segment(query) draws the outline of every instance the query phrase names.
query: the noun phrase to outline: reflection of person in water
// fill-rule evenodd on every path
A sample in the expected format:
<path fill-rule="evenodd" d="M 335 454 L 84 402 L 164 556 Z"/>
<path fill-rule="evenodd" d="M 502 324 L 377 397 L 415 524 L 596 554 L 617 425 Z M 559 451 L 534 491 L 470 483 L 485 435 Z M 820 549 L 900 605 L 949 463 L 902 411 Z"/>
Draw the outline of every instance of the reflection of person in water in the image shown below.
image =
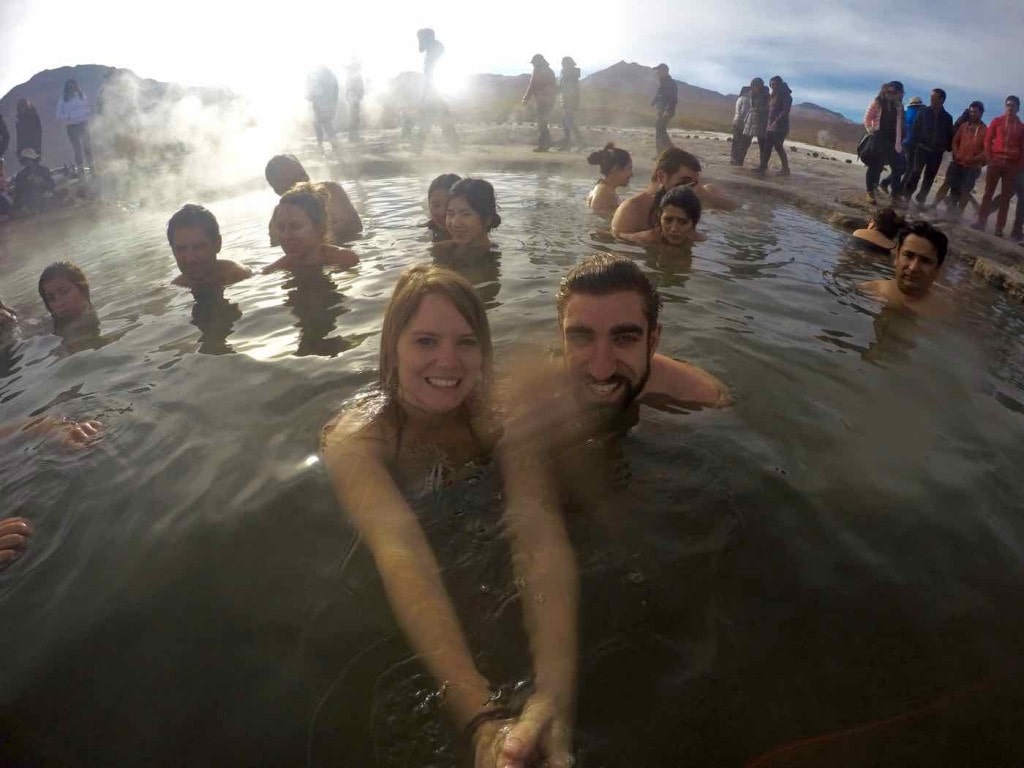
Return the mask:
<path fill-rule="evenodd" d="M 461 181 L 461 177 L 452 173 L 438 175 L 429 185 L 427 202 L 430 218 L 424 225 L 431 231 L 431 239 L 435 242 L 452 239 L 446 227 L 447 208 L 451 195 L 451 189 L 457 182 Z"/>
<path fill-rule="evenodd" d="M 233 326 L 242 316 L 238 304 L 227 301 L 223 295 L 223 289 L 212 288 L 194 293 L 196 300 L 192 310 L 192 323 L 201 331 L 198 353 L 216 355 L 230 353 L 234 351 L 226 341 L 233 331 Z"/>
<path fill-rule="evenodd" d="M 207 208 L 195 204 L 186 204 L 172 215 L 167 225 L 167 237 L 179 269 L 181 273 L 172 281 L 174 285 L 190 288 L 195 293 L 215 292 L 249 277 L 253 274 L 250 269 L 233 261 L 218 258 L 222 243 L 218 221 Z"/>
<path fill-rule="evenodd" d="M 706 240 L 706 236 L 696 230 L 701 217 L 702 208 L 700 200 L 695 192 L 689 186 L 681 185 L 668 190 L 661 190 L 657 193 L 652 207 L 651 228 L 641 232 L 619 235 L 620 239 L 646 246 L 661 246 L 673 248 L 689 247 L 694 243 Z"/>
<path fill-rule="evenodd" d="M 99 330 L 99 321 L 91 302 L 88 280 L 82 270 L 70 262 L 62 261 L 50 265 L 42 272 L 38 284 L 38 292 L 53 320 L 54 332 L 63 338 L 67 344 L 76 344 L 98 338 Z"/>
<path fill-rule="evenodd" d="M 485 310 L 472 285 L 446 269 L 418 266 L 403 273 L 384 316 L 380 349 L 380 401 L 370 413 L 353 408 L 325 427 L 321 449 L 337 498 L 373 557 L 393 611 L 413 651 L 444 691 L 443 702 L 470 745 L 474 765 L 524 767 L 528 764 L 568 765 L 576 671 L 577 570 L 546 465 L 535 458 L 530 441 L 515 442 L 513 449 L 498 448 L 505 484 L 505 521 L 517 583 L 529 592 L 520 601 L 533 662 L 534 690 L 519 713 L 495 703 L 491 681 L 479 666 L 444 578 L 445 569 L 427 535 L 426 520 L 418 516 L 409 500 L 417 486 L 427 493 L 439 494 L 465 467 L 488 461 L 501 433 L 491 408 L 492 346 Z"/>
<path fill-rule="evenodd" d="M 895 278 L 888 280 L 879 280 L 863 283 L 859 288 L 890 305 L 900 306 L 917 311 L 929 311 L 938 308 L 940 299 L 931 290 L 932 284 L 940 274 L 948 249 L 948 237 L 926 221 L 918 221 L 912 223 L 901 232 L 894 264 Z"/>
<path fill-rule="evenodd" d="M 318 268 L 295 270 L 282 287 L 288 292 L 285 305 L 290 307 L 296 317 L 300 335 L 296 356 L 314 355 L 332 357 L 350 348 L 351 344 L 342 336 L 329 336 L 336 327 L 337 318 L 349 311 L 343 304 L 344 296 L 340 293 L 331 277 Z"/>
<path fill-rule="evenodd" d="M 329 198 L 329 207 L 333 240 L 339 243 L 352 239 L 362 231 L 362 222 L 343 187 L 335 181 L 317 182 L 317 186 L 325 190 Z M 265 177 L 277 195 L 282 195 L 297 184 L 311 181 L 301 162 L 293 155 L 276 155 L 269 160 L 265 169 Z M 280 244 L 276 238 L 273 218 L 269 225 L 270 245 L 275 246 Z"/>
<path fill-rule="evenodd" d="M 343 269 L 351 268 L 359 262 L 358 257 L 352 250 L 331 245 L 331 224 L 328 194 L 323 186 L 307 182 L 297 184 L 284 194 L 274 212 L 272 219 L 277 238 L 285 255 L 263 269 L 264 273 L 310 267 L 333 267 Z"/>

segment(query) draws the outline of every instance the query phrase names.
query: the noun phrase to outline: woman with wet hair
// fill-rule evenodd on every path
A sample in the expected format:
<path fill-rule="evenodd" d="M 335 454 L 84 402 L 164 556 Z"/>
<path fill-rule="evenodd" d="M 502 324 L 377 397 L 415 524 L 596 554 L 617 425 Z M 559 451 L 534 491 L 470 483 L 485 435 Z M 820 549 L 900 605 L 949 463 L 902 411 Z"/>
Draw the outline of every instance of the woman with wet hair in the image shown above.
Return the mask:
<path fill-rule="evenodd" d="M 605 147 L 590 154 L 587 159 L 588 164 L 599 166 L 601 177 L 587 197 L 587 207 L 597 213 L 604 216 L 612 216 L 621 202 L 616 192 L 617 187 L 627 187 L 633 175 L 632 159 L 629 152 L 616 146 L 610 141 Z"/>
<path fill-rule="evenodd" d="M 458 257 L 479 255 L 490 252 L 493 246 L 488 234 L 500 225 L 502 219 L 498 213 L 493 185 L 483 179 L 464 178 L 452 186 L 446 213 L 445 226 L 452 239 L 435 244 L 435 254 Z"/>
<path fill-rule="evenodd" d="M 71 262 L 62 261 L 51 264 L 43 271 L 38 282 L 38 292 L 52 318 L 55 332 L 61 335 L 75 328 L 99 326 L 91 301 L 89 283 L 83 271 Z"/>
<path fill-rule="evenodd" d="M 264 273 L 280 270 L 329 267 L 347 269 L 357 265 L 359 258 L 352 250 L 332 245 L 331 222 L 328 192 L 320 185 L 305 181 L 295 185 L 283 194 L 273 214 L 272 223 L 276 237 L 285 255 L 264 269 Z"/>
<path fill-rule="evenodd" d="M 906 225 L 905 219 L 891 207 L 875 212 L 866 228 L 859 228 L 852 233 L 855 244 L 867 251 L 881 254 L 890 255 L 896 247 L 896 242 L 900 232 Z"/>
<path fill-rule="evenodd" d="M 351 407 L 323 428 L 321 453 L 337 499 L 374 560 L 393 612 L 410 646 L 444 693 L 443 702 L 469 746 L 473 766 L 498 765 L 568 764 L 576 663 L 577 570 L 549 472 L 519 443 L 514 451 L 499 447 L 501 431 L 491 405 L 493 349 L 486 311 L 474 287 L 456 273 L 436 266 L 415 266 L 401 274 L 384 315 L 379 356 L 379 392 L 371 406 Z M 496 702 L 491 681 L 479 668 L 443 574 L 451 576 L 452 564 L 439 562 L 438 520 L 446 509 L 438 503 L 472 466 L 486 464 L 497 450 L 505 485 L 503 521 L 509 540 L 516 583 L 545 598 L 520 600 L 533 660 L 534 690 L 518 713 Z M 456 553 L 463 567 L 466 553 Z"/>
<path fill-rule="evenodd" d="M 64 123 L 74 152 L 75 162 L 75 174 L 84 173 L 86 165 L 94 175 L 95 173 L 91 144 L 88 127 L 88 122 L 93 113 L 92 108 L 75 79 L 68 79 L 65 84 L 62 99 L 58 102 L 56 116 L 58 121 Z"/>
<path fill-rule="evenodd" d="M 462 180 L 460 176 L 452 173 L 438 175 L 429 185 L 427 201 L 430 218 L 423 226 L 427 227 L 431 232 L 432 241 L 437 242 L 452 239 L 446 227 L 447 208 L 451 195 L 452 186 Z"/>
<path fill-rule="evenodd" d="M 702 203 L 691 186 L 681 185 L 668 190 L 661 190 L 656 194 L 650 220 L 650 228 L 641 232 L 620 235 L 620 239 L 642 245 L 658 245 L 674 247 L 682 247 L 705 241 L 707 236 L 695 230 L 702 216 Z"/>

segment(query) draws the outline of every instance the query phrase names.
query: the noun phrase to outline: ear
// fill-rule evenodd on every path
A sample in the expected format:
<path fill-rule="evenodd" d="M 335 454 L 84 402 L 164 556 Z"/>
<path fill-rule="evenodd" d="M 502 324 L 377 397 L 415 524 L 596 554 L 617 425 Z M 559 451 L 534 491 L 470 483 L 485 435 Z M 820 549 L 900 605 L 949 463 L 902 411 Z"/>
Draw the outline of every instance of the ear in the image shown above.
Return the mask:
<path fill-rule="evenodd" d="M 662 326 L 659 322 L 650 333 L 649 350 L 649 356 L 652 357 L 657 351 L 660 341 Z"/>
<path fill-rule="evenodd" d="M 222 237 L 218 235 L 214 244 L 215 252 L 214 250 L 215 256 L 221 251 L 222 245 Z"/>

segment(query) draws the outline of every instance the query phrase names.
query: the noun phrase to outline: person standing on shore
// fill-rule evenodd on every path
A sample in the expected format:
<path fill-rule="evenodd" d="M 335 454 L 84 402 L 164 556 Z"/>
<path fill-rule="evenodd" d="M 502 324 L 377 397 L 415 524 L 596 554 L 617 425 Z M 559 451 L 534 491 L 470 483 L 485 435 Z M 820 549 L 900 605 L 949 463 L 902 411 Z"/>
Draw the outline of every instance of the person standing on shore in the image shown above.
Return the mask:
<path fill-rule="evenodd" d="M 918 205 L 924 205 L 945 153 L 951 149 L 953 134 L 953 119 L 943 107 L 947 95 L 943 89 L 937 88 L 930 93 L 930 106 L 919 113 L 914 121 L 911 145 L 913 151 L 910 158 L 911 170 L 901 191 L 903 197 L 909 199 L 920 182 L 921 186 L 915 198 Z"/>
<path fill-rule="evenodd" d="M 979 101 L 973 101 L 967 111 L 967 119 L 957 129 L 954 135 L 952 149 L 952 159 L 947 169 L 945 182 L 938 192 L 933 202 L 933 207 L 937 207 L 945 198 L 945 190 L 952 193 L 950 208 L 956 211 L 958 217 L 963 211 L 986 162 L 985 151 L 985 140 L 987 128 L 981 118 L 984 112 L 984 104 Z"/>
<path fill-rule="evenodd" d="M 738 156 L 739 165 L 743 165 L 748 150 L 754 138 L 758 139 L 759 147 L 765 143 L 768 119 L 769 95 L 762 78 L 756 77 L 750 83 L 750 109 L 746 117 L 744 128 L 744 134 L 747 138 L 741 155 Z"/>
<path fill-rule="evenodd" d="M 550 132 L 548 123 L 558 90 L 558 85 L 553 71 L 544 57 L 539 53 L 532 56 L 531 63 L 534 68 L 528 88 L 522 99 L 524 105 L 531 97 L 534 99 L 537 112 L 538 134 L 538 144 L 534 151 L 541 152 L 546 152 L 552 145 Z"/>
<path fill-rule="evenodd" d="M 1 114 L 0 117 L 0 159 L 5 154 L 9 145 L 10 135 L 7 125 Z"/>
<path fill-rule="evenodd" d="M 741 88 L 739 97 L 737 98 L 732 129 L 733 142 L 732 143 L 730 164 L 736 166 L 742 166 L 751 140 L 744 132 L 745 123 L 751 108 L 750 86 L 746 85 Z"/>
<path fill-rule="evenodd" d="M 452 149 L 458 149 L 458 137 L 447 106 L 441 99 L 434 86 L 434 74 L 438 63 L 445 50 L 443 44 L 436 38 L 435 31 L 431 28 L 424 28 L 417 31 L 419 51 L 424 53 L 423 89 L 421 102 L 419 134 L 414 140 L 414 150 L 418 153 L 422 152 L 427 137 L 435 121 L 440 118 L 442 125 L 442 133 Z"/>
<path fill-rule="evenodd" d="M 903 116 L 902 129 L 902 141 L 900 149 L 893 156 L 890 166 L 890 175 L 882 179 L 878 186 L 888 194 L 896 196 L 902 187 L 903 179 L 907 171 L 907 157 L 911 125 L 917 113 L 923 106 L 921 99 L 917 97 L 912 97 L 907 107 L 903 108 L 903 100 L 905 93 L 905 89 L 901 81 L 895 80 L 888 84 L 897 92 L 897 99 Z"/>
<path fill-rule="evenodd" d="M 1001 185 L 1001 195 L 995 231 L 996 237 L 1002 237 L 1008 214 L 1009 203 L 1013 194 L 1016 178 L 1024 160 L 1024 127 L 1019 119 L 1020 99 L 1014 95 L 1006 97 L 1004 104 L 1004 114 L 993 119 L 987 131 L 985 141 L 985 151 L 988 161 L 985 183 L 985 188 L 978 219 L 972 228 L 984 231 L 990 213 L 996 187 Z M 1018 198 L 1018 214 L 1015 220 L 1020 221 L 1020 201 Z"/>
<path fill-rule="evenodd" d="M 330 143 L 336 155 L 339 151 L 336 137 L 335 120 L 339 91 L 337 78 L 329 68 L 322 66 L 309 75 L 307 82 L 307 99 L 311 102 L 314 119 L 314 128 L 317 141 L 321 154 L 325 153 L 323 146 L 325 139 Z"/>
<path fill-rule="evenodd" d="M 346 97 L 349 107 L 349 118 L 348 135 L 351 142 L 360 141 L 361 111 L 361 103 L 364 97 L 365 91 L 363 79 L 361 73 L 361 67 L 358 61 L 354 61 L 349 65 L 346 83 Z"/>
<path fill-rule="evenodd" d="M 666 149 L 674 146 L 668 133 L 667 127 L 669 122 L 675 115 L 678 99 L 678 85 L 670 75 L 668 65 L 660 62 L 654 69 L 659 79 L 658 89 L 650 105 L 657 109 L 657 116 L 655 125 L 656 141 L 656 150 L 659 155 Z"/>
<path fill-rule="evenodd" d="M 38 112 L 33 104 L 25 98 L 20 98 L 17 103 L 15 128 L 16 132 L 16 151 L 19 156 L 23 149 L 30 148 L 35 150 L 38 154 L 42 155 L 42 130 L 40 118 Z"/>
<path fill-rule="evenodd" d="M 75 79 L 68 79 L 64 87 L 63 98 L 58 102 L 56 116 L 57 120 L 66 124 L 66 129 L 74 151 L 76 169 L 73 175 L 84 174 L 86 163 L 91 172 L 95 174 L 88 123 L 93 113 L 92 108 Z"/>
<path fill-rule="evenodd" d="M 769 99 L 768 118 L 765 142 L 760 146 L 760 166 L 755 172 L 759 175 L 764 175 L 773 149 L 778 153 L 782 166 L 779 175 L 784 176 L 789 176 L 790 172 L 787 155 L 784 146 L 784 141 L 789 131 L 789 120 L 792 103 L 792 91 L 780 76 L 776 75 L 769 80 L 771 94 Z"/>
<path fill-rule="evenodd" d="M 873 135 L 870 151 L 861 157 L 866 166 L 865 179 L 866 191 L 870 202 L 874 203 L 876 191 L 883 167 L 887 165 L 893 168 L 894 178 L 899 161 L 895 158 L 902 152 L 903 111 L 899 92 L 893 83 L 889 82 L 883 85 L 879 93 L 868 106 L 864 119 L 865 130 Z"/>
<path fill-rule="evenodd" d="M 574 139 L 577 147 L 582 147 L 583 143 L 576 122 L 575 114 L 580 104 L 580 70 L 573 59 L 567 56 L 563 58 L 561 63 L 562 67 L 558 85 L 563 114 L 562 124 L 564 135 L 558 151 L 568 151 L 572 147 Z"/>

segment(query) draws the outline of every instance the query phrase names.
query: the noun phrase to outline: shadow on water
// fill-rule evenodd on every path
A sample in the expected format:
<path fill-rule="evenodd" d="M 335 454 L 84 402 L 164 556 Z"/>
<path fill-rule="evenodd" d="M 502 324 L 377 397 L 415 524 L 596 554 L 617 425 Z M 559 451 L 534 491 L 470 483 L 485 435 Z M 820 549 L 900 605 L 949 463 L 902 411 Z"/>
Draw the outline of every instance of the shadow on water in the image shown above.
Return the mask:
<path fill-rule="evenodd" d="M 440 251 L 435 247 L 433 251 L 434 255 L 434 263 L 457 272 L 474 286 L 488 311 L 501 306 L 501 302 L 496 299 L 501 290 L 501 253 L 494 249 L 474 254 L 456 254 Z"/>
<path fill-rule="evenodd" d="M 234 329 L 234 324 L 243 317 L 238 304 L 225 300 L 222 288 L 218 290 L 193 294 L 196 300 L 192 308 L 191 321 L 201 332 L 197 353 L 215 355 L 234 353 L 233 348 L 226 342 Z"/>
<path fill-rule="evenodd" d="M 330 274 L 319 268 L 294 270 L 281 286 L 287 293 L 284 305 L 289 308 L 297 319 L 296 326 L 299 331 L 298 345 L 295 354 L 299 356 L 309 356 L 334 357 L 360 343 L 366 338 L 365 334 L 347 336 L 331 335 L 337 327 L 338 319 L 350 311 L 345 304 L 345 297 L 338 289 Z"/>

